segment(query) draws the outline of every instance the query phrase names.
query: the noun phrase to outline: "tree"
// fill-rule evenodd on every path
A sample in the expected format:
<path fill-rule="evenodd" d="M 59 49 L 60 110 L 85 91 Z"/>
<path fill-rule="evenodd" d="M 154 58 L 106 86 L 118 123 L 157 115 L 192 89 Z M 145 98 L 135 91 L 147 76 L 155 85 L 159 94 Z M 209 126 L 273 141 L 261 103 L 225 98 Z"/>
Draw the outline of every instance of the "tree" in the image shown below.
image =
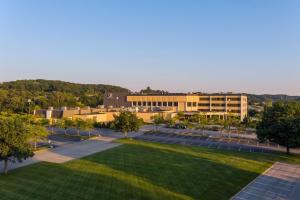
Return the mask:
<path fill-rule="evenodd" d="M 157 128 L 160 124 L 164 123 L 164 119 L 163 116 L 162 116 L 158 114 L 159 115 L 155 115 L 151 117 L 151 119 L 153 122 L 156 128 L 156 130 L 159 128 Z"/>
<path fill-rule="evenodd" d="M 199 126 L 201 130 L 203 136 L 204 132 L 204 129 L 207 124 L 208 124 L 208 120 L 206 116 L 205 115 L 200 113 L 199 116 Z"/>
<path fill-rule="evenodd" d="M 250 126 L 252 122 L 250 117 L 248 116 L 247 116 L 243 119 L 242 123 L 246 128 L 250 127 Z"/>
<path fill-rule="evenodd" d="M 4 161 L 4 174 L 7 174 L 8 170 L 8 161 L 17 162 L 15 161 L 22 162 L 22 160 L 33 156 L 33 152 L 31 146 L 29 142 L 29 138 L 30 136 L 28 127 L 29 125 L 27 121 L 26 123 L 19 117 L 5 117 L 1 116 L 0 119 L 0 161 Z"/>
<path fill-rule="evenodd" d="M 28 127 L 28 131 L 31 139 L 33 140 L 34 144 L 34 150 L 38 149 L 37 148 L 37 142 L 42 139 L 48 136 L 49 132 L 48 131 L 45 127 L 46 126 L 49 124 L 49 120 L 41 118 L 39 118 L 29 115 L 26 120 L 26 117 L 25 120 L 29 122 Z"/>
<path fill-rule="evenodd" d="M 85 120 L 81 120 L 76 122 L 80 122 L 76 124 L 78 125 L 77 127 L 78 129 L 84 131 L 88 131 L 89 135 L 90 138 L 91 134 L 91 130 L 92 130 L 94 126 L 94 122 L 93 120 L 89 120 L 83 121 Z"/>
<path fill-rule="evenodd" d="M 67 135 L 67 131 L 69 128 L 73 128 L 75 125 L 74 121 L 70 119 L 66 118 L 63 119 L 56 122 L 58 123 L 56 125 L 60 128 L 64 129 L 65 133 L 65 135 Z"/>
<path fill-rule="evenodd" d="M 257 136 L 260 141 L 268 141 L 273 142 L 286 147 L 286 151 L 289 155 L 290 151 L 290 148 L 299 146 L 300 142 L 300 102 L 277 102 L 270 106 L 266 107 L 263 113 L 262 120 L 257 127 Z"/>
<path fill-rule="evenodd" d="M 239 123 L 240 125 L 240 122 L 238 118 L 236 117 L 231 113 L 229 113 L 226 117 L 224 122 L 223 125 L 225 129 L 228 128 L 229 132 L 229 138 L 231 138 L 231 127 L 236 127 Z"/>
<path fill-rule="evenodd" d="M 123 111 L 117 116 L 118 115 L 114 115 L 115 120 L 114 121 L 113 123 L 115 128 L 123 133 L 124 133 L 125 137 L 127 137 L 128 133 L 128 132 L 137 131 L 138 131 L 140 127 L 142 124 L 142 120 L 138 118 L 135 114 L 128 111 Z"/>
<path fill-rule="evenodd" d="M 46 128 L 40 125 L 36 124 L 28 124 L 28 129 L 30 137 L 33 140 L 34 144 L 34 150 L 38 149 L 37 148 L 37 142 L 43 138 L 47 137 L 49 133 Z"/>
<path fill-rule="evenodd" d="M 77 130 L 77 134 L 79 137 L 80 133 L 80 130 L 84 129 L 82 128 L 86 126 L 85 121 L 79 118 L 78 117 L 75 121 L 75 123 L 74 123 Z"/>
<path fill-rule="evenodd" d="M 180 111 L 182 112 L 178 112 L 176 117 L 179 121 L 183 121 L 185 119 L 185 115 L 184 112 Z"/>
<path fill-rule="evenodd" d="M 170 119 L 166 120 L 167 125 L 168 127 L 172 127 L 176 124 L 176 120 L 173 116 L 173 118 L 171 117 Z"/>

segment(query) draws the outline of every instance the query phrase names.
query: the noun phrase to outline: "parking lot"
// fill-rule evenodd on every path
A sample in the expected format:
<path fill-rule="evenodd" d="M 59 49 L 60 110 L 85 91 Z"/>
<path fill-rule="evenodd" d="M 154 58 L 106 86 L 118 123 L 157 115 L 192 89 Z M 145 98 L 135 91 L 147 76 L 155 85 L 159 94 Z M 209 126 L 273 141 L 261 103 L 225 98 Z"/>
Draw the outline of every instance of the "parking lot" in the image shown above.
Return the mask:
<path fill-rule="evenodd" d="M 263 144 L 259 143 L 255 140 L 251 139 L 239 138 L 217 137 L 213 136 L 204 136 L 192 134 L 185 134 L 158 132 L 145 132 L 144 134 L 139 136 L 135 137 L 135 139 L 146 141 L 156 142 L 163 143 L 176 144 L 196 146 L 202 146 L 210 148 L 239 151 L 252 152 L 258 152 L 269 153 L 279 151 L 285 151 L 285 149 L 275 144 Z"/>

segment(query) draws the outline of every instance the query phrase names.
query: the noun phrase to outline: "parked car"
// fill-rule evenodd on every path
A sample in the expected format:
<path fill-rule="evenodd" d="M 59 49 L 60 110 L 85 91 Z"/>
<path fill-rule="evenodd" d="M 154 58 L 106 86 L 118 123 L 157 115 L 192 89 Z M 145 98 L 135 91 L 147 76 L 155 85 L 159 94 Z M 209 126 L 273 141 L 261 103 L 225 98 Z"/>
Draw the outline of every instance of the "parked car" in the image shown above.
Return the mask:
<path fill-rule="evenodd" d="M 176 129 L 185 129 L 188 127 L 186 125 L 182 124 L 178 123 L 180 124 L 175 124 L 174 127 Z"/>

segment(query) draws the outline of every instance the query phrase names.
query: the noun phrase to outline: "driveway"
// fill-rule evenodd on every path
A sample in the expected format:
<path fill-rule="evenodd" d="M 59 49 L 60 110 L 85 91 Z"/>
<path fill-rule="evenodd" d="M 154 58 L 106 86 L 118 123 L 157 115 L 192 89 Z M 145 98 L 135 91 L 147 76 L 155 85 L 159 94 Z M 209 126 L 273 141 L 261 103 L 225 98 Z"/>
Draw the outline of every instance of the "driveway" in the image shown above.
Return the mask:
<path fill-rule="evenodd" d="M 269 169 L 263 174 L 258 177 L 247 186 L 240 192 L 231 199 L 233 200 L 300 200 L 300 165 L 296 165 L 277 162 Z"/>

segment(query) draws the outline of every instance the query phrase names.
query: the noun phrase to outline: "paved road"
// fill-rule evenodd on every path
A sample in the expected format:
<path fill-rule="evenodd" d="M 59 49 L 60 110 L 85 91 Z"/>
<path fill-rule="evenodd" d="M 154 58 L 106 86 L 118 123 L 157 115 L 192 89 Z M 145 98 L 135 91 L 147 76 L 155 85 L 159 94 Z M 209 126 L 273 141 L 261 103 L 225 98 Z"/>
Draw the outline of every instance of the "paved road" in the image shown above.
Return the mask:
<path fill-rule="evenodd" d="M 247 186 L 241 191 L 232 198 L 232 200 L 300 200 L 300 165 L 296 165 L 281 163 L 276 163 L 268 170 L 263 174 L 258 177 Z"/>
<path fill-rule="evenodd" d="M 26 160 L 20 163 L 9 163 L 9 170 L 25 166 L 43 161 L 51 162 L 56 163 L 63 163 L 75 159 L 79 158 L 102 151 L 121 145 L 119 143 L 115 143 L 112 141 L 119 137 L 117 136 L 121 137 L 121 134 L 116 133 L 116 136 L 113 137 L 103 136 L 93 138 L 85 141 L 79 142 L 67 143 L 64 145 L 54 149 L 44 150 L 36 152 L 34 157 Z M 3 170 L 3 164 L 4 163 L 0 162 L 0 172 L 4 171 Z"/>

